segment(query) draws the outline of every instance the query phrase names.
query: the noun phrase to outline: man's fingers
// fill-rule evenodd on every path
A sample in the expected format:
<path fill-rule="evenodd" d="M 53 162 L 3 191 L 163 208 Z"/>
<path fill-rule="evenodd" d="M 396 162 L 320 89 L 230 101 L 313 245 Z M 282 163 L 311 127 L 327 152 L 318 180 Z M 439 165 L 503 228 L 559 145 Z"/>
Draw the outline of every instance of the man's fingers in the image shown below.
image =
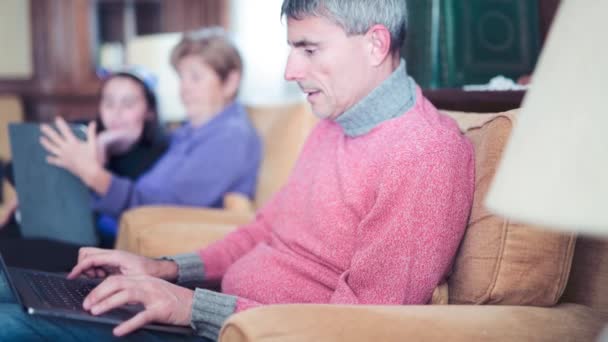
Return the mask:
<path fill-rule="evenodd" d="M 86 271 L 93 268 L 120 267 L 121 258 L 115 253 L 98 253 L 96 254 L 88 255 L 87 257 L 83 257 L 67 276 L 68 279 L 72 279 L 75 278 Z"/>
<path fill-rule="evenodd" d="M 87 257 L 91 255 L 110 252 L 106 249 L 103 249 L 94 247 L 83 247 L 79 249 L 78 256 L 78 261 L 80 261 Z"/>
<path fill-rule="evenodd" d="M 94 269 L 90 269 L 84 272 L 84 274 L 89 278 L 96 278 L 96 271 Z"/>
<path fill-rule="evenodd" d="M 103 269 L 102 268 L 98 268 L 97 270 L 96 268 L 96 276 L 99 278 L 105 278 L 107 276 L 107 272 Z"/>
<path fill-rule="evenodd" d="M 83 264 L 85 260 L 92 258 L 101 259 L 99 258 L 104 258 L 103 255 L 113 253 L 113 251 L 105 249 L 98 248 L 92 247 L 84 247 L 79 249 L 77 263 L 68 276 L 69 279 L 75 278 L 82 273 L 85 273 L 88 277 L 95 278 L 96 274 L 95 270 L 85 269 L 79 266 L 79 265 Z M 78 267 L 78 270 L 75 269 Z"/>
<path fill-rule="evenodd" d="M 95 265 L 95 260 L 91 258 L 87 258 L 89 259 L 83 259 L 78 262 L 67 276 L 68 279 L 73 279 L 84 273 L 88 276 L 90 277 L 94 277 L 95 275 L 94 269 L 91 268 Z"/>
<path fill-rule="evenodd" d="M 116 308 L 130 303 L 131 302 L 138 302 L 137 295 L 137 290 L 127 288 L 112 294 L 103 300 L 98 302 L 91 307 L 91 313 L 94 315 L 99 315 Z"/>
<path fill-rule="evenodd" d="M 88 294 L 83 303 L 83 307 L 85 310 L 89 310 L 93 307 L 104 301 L 108 298 L 119 292 L 127 290 L 128 291 L 132 288 L 134 288 L 133 283 L 126 278 L 122 276 L 113 276 L 106 279 L 98 285 Z"/>
<path fill-rule="evenodd" d="M 130 333 L 142 327 L 146 324 L 154 320 L 153 314 L 151 314 L 147 309 L 137 314 L 132 318 L 122 323 L 116 327 L 113 331 L 114 335 L 119 337 Z"/>

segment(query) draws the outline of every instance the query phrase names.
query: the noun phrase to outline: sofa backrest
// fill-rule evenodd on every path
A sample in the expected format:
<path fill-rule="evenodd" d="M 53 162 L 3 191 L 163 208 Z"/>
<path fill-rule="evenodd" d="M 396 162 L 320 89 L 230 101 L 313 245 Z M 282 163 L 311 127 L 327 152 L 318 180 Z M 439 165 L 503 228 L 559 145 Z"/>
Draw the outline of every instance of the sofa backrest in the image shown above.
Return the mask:
<path fill-rule="evenodd" d="M 516 116 L 516 111 L 497 114 L 446 113 L 457 119 L 463 131 L 474 144 L 476 157 L 476 187 L 473 206 L 468 227 L 455 260 L 453 272 L 449 279 L 449 302 L 456 304 L 493 304 L 516 305 L 551 306 L 559 302 L 568 282 L 577 240 L 573 234 L 562 234 L 523 224 L 517 224 L 488 212 L 484 205 L 485 195 L 490 185 Z M 579 251 L 576 256 L 568 293 L 574 302 L 590 305 L 601 302 L 604 307 L 606 303 L 605 290 L 601 288 L 601 283 L 605 284 L 608 264 L 608 251 L 603 243 L 598 245 L 597 240 L 590 240 L 592 247 L 585 245 L 585 251 Z M 600 261 L 603 275 L 592 274 L 585 262 L 589 248 L 596 252 L 603 251 L 604 259 Z M 577 251 L 584 241 L 578 243 Z"/>
<path fill-rule="evenodd" d="M 248 111 L 252 121 L 263 141 L 263 159 L 259 172 L 254 204 L 257 209 L 263 204 L 286 182 L 290 172 L 308 135 L 318 120 L 312 113 L 307 103 L 298 103 L 283 106 L 249 107 Z"/>
<path fill-rule="evenodd" d="M 23 109 L 18 97 L 11 95 L 0 95 L 0 159 L 6 160 L 10 160 L 11 153 L 10 150 L 8 128 L 9 123 L 18 122 L 22 122 L 24 119 Z"/>

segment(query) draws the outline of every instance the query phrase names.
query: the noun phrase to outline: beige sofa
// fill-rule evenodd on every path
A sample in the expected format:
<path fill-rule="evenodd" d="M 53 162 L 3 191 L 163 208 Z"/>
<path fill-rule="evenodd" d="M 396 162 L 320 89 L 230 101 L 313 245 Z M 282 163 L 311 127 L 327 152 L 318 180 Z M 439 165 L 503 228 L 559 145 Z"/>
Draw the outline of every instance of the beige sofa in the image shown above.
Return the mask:
<path fill-rule="evenodd" d="M 382 341 L 437 340 L 472 341 L 481 340 L 504 341 L 594 341 L 608 319 L 608 241 L 559 234 L 511 222 L 491 214 L 483 207 L 483 201 L 515 118 L 515 112 L 494 114 L 445 113 L 456 118 L 462 129 L 476 146 L 476 192 L 468 227 L 449 278 L 435 290 L 431 305 L 403 306 L 367 306 L 294 304 L 265 306 L 233 315 L 225 324 L 220 334 L 220 341 Z M 131 211 L 123 217 L 117 247 L 150 256 L 156 256 L 191 251 L 217 240 L 239 225 L 252 219 L 253 210 L 265 202 L 273 191 L 284 182 L 303 140 L 314 121 L 304 108 L 296 106 L 275 117 L 262 115 L 264 110 L 252 113 L 256 124 L 261 127 L 267 144 L 258 195 L 253 205 L 239 199 L 226 210 L 149 207 Z"/>

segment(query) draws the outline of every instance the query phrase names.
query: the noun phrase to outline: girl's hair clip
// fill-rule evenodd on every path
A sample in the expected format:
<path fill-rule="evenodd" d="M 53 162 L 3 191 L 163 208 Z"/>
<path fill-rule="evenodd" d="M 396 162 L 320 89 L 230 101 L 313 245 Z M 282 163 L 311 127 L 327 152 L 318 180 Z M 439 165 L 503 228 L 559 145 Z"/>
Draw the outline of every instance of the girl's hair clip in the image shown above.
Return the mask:
<path fill-rule="evenodd" d="M 119 68 L 112 70 L 106 68 L 100 67 L 96 69 L 96 74 L 101 80 L 105 80 L 113 75 L 122 73 L 123 74 L 127 74 L 137 79 L 143 83 L 150 91 L 154 92 L 157 86 L 158 82 L 158 77 L 146 69 L 140 66 L 131 65 Z"/>

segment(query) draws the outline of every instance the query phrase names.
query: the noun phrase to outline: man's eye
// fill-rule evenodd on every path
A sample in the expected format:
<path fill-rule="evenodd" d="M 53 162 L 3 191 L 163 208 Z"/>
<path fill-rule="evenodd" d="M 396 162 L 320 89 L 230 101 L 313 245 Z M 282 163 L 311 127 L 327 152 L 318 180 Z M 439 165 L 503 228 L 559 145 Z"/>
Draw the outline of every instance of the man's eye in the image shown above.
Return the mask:
<path fill-rule="evenodd" d="M 314 55 L 315 51 L 316 50 L 310 49 L 306 49 L 304 50 L 306 54 L 307 55 L 311 56 Z"/>

